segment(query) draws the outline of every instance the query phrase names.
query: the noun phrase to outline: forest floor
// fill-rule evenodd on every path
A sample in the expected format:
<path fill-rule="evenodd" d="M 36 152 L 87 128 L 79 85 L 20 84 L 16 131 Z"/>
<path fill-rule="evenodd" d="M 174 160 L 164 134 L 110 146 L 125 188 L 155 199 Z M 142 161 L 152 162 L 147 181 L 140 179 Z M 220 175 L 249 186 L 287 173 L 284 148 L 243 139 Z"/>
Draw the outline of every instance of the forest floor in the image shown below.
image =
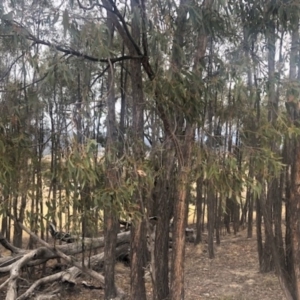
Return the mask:
<path fill-rule="evenodd" d="M 259 273 L 256 242 L 256 238 L 247 239 L 246 234 L 246 230 L 238 232 L 237 236 L 231 235 L 222 236 L 221 245 L 219 246 L 215 245 L 215 259 L 208 259 L 207 246 L 206 242 L 196 247 L 192 244 L 187 244 L 186 249 L 185 274 L 185 300 L 213 299 L 226 300 L 280 300 L 285 299 L 282 292 L 277 278 L 274 273 L 264 274 Z M 60 295 L 56 299 L 73 300 L 99 300 L 103 299 L 103 290 L 89 290 L 83 287 L 80 283 L 84 280 L 96 285 L 98 284 L 84 277 L 78 279 L 78 283 L 75 287 L 69 288 L 65 287 Z M 129 292 L 129 268 L 120 263 L 116 264 L 116 277 L 118 285 L 127 292 Z M 146 280 L 148 299 L 152 299 L 150 277 L 148 276 Z M 0 299 L 5 299 L 5 290 L 0 291 Z M 6 279 L 1 278 L 0 284 Z"/>
<path fill-rule="evenodd" d="M 259 269 L 256 238 L 248 239 L 246 230 L 238 232 L 237 236 L 231 235 L 224 236 L 220 246 L 215 245 L 215 259 L 208 259 L 207 245 L 201 245 L 196 247 L 192 245 L 188 245 L 186 250 L 185 273 L 185 291 L 187 300 L 209 299 L 230 300 L 281 300 L 285 299 L 277 278 L 274 273 L 263 274 L 259 273 Z"/>

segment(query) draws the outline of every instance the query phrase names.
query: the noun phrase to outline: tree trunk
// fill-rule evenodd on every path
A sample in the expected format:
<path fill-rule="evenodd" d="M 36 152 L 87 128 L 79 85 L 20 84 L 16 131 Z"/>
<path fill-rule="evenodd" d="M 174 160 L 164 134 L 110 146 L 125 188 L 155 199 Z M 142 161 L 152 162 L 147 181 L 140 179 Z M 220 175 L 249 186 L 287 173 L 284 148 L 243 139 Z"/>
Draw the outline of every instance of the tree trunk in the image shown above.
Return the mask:
<path fill-rule="evenodd" d="M 196 232 L 195 245 L 200 244 L 198 243 L 202 242 L 202 217 L 203 193 L 203 178 L 201 175 L 197 180 L 196 184 L 197 184 L 196 206 L 196 212 L 197 210 L 196 219 Z"/>
<path fill-rule="evenodd" d="M 220 236 L 221 226 L 222 208 L 222 198 L 220 195 L 219 198 L 216 194 L 217 204 L 217 211 L 216 209 L 217 218 L 215 224 L 216 222 L 216 244 L 219 245 L 220 245 Z"/>
<path fill-rule="evenodd" d="M 248 218 L 247 235 L 248 238 L 252 238 L 253 232 L 253 216 L 254 200 L 253 193 L 251 193 L 250 196 L 249 201 Z"/>
<path fill-rule="evenodd" d="M 144 277 L 144 273 L 146 261 L 146 225 L 143 219 L 145 214 L 142 193 L 142 187 L 140 187 L 133 193 L 133 202 L 135 203 L 138 210 L 137 212 L 143 216 L 141 220 L 136 220 L 133 225 L 131 231 L 131 251 L 130 296 L 132 300 L 138 299 L 142 300 L 146 300 L 146 293 Z M 140 60 L 131 60 L 130 63 L 132 92 L 133 112 L 133 126 L 132 141 L 135 145 L 133 150 L 136 163 L 138 164 L 142 162 L 144 154 L 144 134 L 143 130 L 144 120 L 143 116 L 144 112 L 144 100 L 141 64 Z M 136 44 L 140 45 L 140 24 L 139 20 L 140 16 L 139 3 L 137 0 L 131 0 L 131 8 L 134 13 L 132 19 L 132 36 Z M 133 56 L 135 53 L 131 53 Z"/>
<path fill-rule="evenodd" d="M 260 271 L 264 273 L 272 271 L 274 268 L 274 260 L 272 252 L 272 227 L 268 228 L 267 225 L 269 222 L 271 225 L 272 221 L 271 212 L 270 201 L 268 201 L 268 196 L 265 195 L 265 191 L 263 187 L 263 191 L 262 194 L 260 198 L 260 205 L 262 212 L 264 222 L 265 234 L 265 240 L 263 244 L 263 250 L 261 264 Z"/>
<path fill-rule="evenodd" d="M 194 135 L 194 129 L 192 125 L 188 124 L 186 129 L 184 145 L 182 153 L 183 153 L 183 162 L 179 163 L 178 178 L 178 184 L 177 197 L 174 206 L 174 217 L 172 237 L 172 257 L 170 298 L 173 300 L 180 300 L 184 299 L 184 265 L 185 243 L 185 230 L 187 222 L 187 211 L 188 207 L 187 198 L 187 192 L 189 180 L 189 174 L 191 166 L 191 154 Z"/>
<path fill-rule="evenodd" d="M 154 204 L 156 207 L 154 214 L 158 218 L 156 226 L 155 237 L 154 259 L 153 290 L 153 300 L 167 299 L 169 292 L 169 269 L 168 265 L 169 257 L 169 227 L 173 204 L 174 177 L 173 173 L 175 165 L 175 156 L 172 150 L 172 144 L 170 140 L 166 140 L 165 145 L 164 158 L 162 164 L 162 175 L 157 180 L 156 187 L 154 193 L 156 200 Z"/>
<path fill-rule="evenodd" d="M 228 197 L 226 197 L 225 208 L 224 219 L 224 223 L 227 233 L 230 234 L 231 232 L 230 228 L 231 214 L 231 207 L 232 199 Z"/>
<path fill-rule="evenodd" d="M 215 219 L 215 206 L 216 208 L 215 201 L 216 203 L 215 194 L 215 190 L 211 183 L 208 183 L 207 203 L 208 203 L 207 207 L 208 215 L 208 248 L 209 258 L 212 259 L 214 258 L 214 237 Z"/>
<path fill-rule="evenodd" d="M 300 237 L 300 229 L 299 225 L 300 209 L 299 205 L 300 197 L 299 185 L 300 183 L 300 142 L 299 137 L 293 136 L 290 145 L 287 149 L 292 150 L 291 170 L 290 183 L 289 180 L 289 170 L 287 167 L 286 178 L 287 184 L 286 193 L 286 216 L 287 224 L 286 241 L 287 269 L 291 272 L 292 285 L 296 300 L 300 299 Z M 292 25 L 291 43 L 290 64 L 290 87 L 287 92 L 286 108 L 292 123 L 299 129 L 300 125 L 299 96 L 299 92 L 292 86 L 298 84 L 299 76 L 297 79 L 297 62 L 299 59 L 299 15 L 296 16 Z M 298 69 L 298 75 L 300 75 Z"/>
<path fill-rule="evenodd" d="M 256 224 L 257 242 L 258 254 L 259 266 L 261 270 L 262 264 L 263 249 L 262 234 L 262 215 L 260 201 L 259 196 L 257 196 L 256 199 Z M 260 180 L 259 182 L 261 182 Z"/>
<path fill-rule="evenodd" d="M 116 124 L 115 107 L 115 98 L 114 75 L 114 67 L 111 65 L 108 71 L 108 80 L 107 87 L 108 91 L 107 102 L 107 106 L 108 110 L 107 115 L 107 134 L 106 139 L 105 156 L 107 169 L 106 186 L 113 192 L 110 201 L 110 205 L 104 206 L 104 230 L 105 242 L 104 253 L 105 259 L 104 264 L 105 280 L 104 291 L 106 300 L 114 299 L 117 295 L 117 291 L 115 285 L 115 258 L 118 224 L 117 213 L 114 209 L 114 200 L 115 202 L 114 192 L 118 186 L 118 171 L 115 162 L 117 159 L 118 140 Z M 108 29 L 108 43 L 111 47 L 114 34 L 114 27 L 111 18 L 111 12 L 108 11 L 107 27 Z"/>
<path fill-rule="evenodd" d="M 285 155 L 286 161 L 285 161 L 287 165 L 285 168 L 285 187 L 286 185 L 285 192 L 286 203 L 285 208 L 286 212 L 285 217 L 286 225 L 291 224 L 291 205 L 290 207 L 291 199 L 291 185 L 290 170 L 291 160 L 289 156 L 286 154 L 288 154 L 288 150 L 290 147 L 290 140 L 287 136 L 285 140 L 286 148 Z M 286 252 L 285 257 L 286 263 L 286 267 L 288 274 L 291 274 L 291 281 L 294 282 L 294 270 L 292 256 L 292 230 L 291 226 L 286 226 L 285 239 Z"/>
<path fill-rule="evenodd" d="M 276 195 L 278 187 L 277 184 L 277 180 L 274 173 L 272 177 L 269 181 L 267 185 L 267 195 L 265 200 L 265 197 L 261 197 L 262 203 L 264 221 L 265 229 L 265 241 L 263 251 L 261 270 L 263 272 L 268 272 L 274 269 L 274 259 L 272 256 L 272 243 L 273 229 L 271 225 L 269 230 L 266 228 L 267 224 L 272 224 L 273 218 L 273 195 L 278 196 Z M 268 45 L 268 108 L 268 120 L 271 126 L 275 125 L 277 117 L 278 105 L 276 97 L 275 86 L 275 53 L 276 45 L 275 24 L 273 20 L 270 20 L 269 24 Z M 271 151 L 276 151 L 276 144 L 272 140 L 270 146 Z"/>

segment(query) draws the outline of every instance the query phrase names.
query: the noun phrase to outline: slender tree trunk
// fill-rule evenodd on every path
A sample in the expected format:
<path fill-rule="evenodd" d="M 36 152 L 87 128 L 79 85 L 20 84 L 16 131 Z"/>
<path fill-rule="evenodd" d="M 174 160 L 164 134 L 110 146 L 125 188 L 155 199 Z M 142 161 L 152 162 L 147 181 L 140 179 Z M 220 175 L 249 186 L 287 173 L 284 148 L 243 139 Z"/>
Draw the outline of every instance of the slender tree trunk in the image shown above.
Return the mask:
<path fill-rule="evenodd" d="M 280 178 L 278 184 L 278 180 L 276 177 L 277 189 L 272 189 L 273 198 L 274 224 L 274 234 L 276 247 L 278 252 L 278 256 L 280 260 L 280 264 L 282 269 L 286 268 L 285 267 L 285 256 L 283 243 L 282 226 L 282 200 L 283 194 L 282 196 L 283 186 L 283 175 L 281 172 Z"/>
<path fill-rule="evenodd" d="M 294 282 L 294 269 L 292 255 L 292 230 L 291 226 L 288 225 L 291 224 L 291 205 L 290 207 L 291 199 L 291 184 L 290 171 L 293 159 L 288 155 L 291 147 L 291 140 L 287 137 L 285 138 L 284 157 L 284 161 L 287 165 L 285 168 L 285 197 L 286 201 L 285 210 L 286 211 L 285 215 L 285 219 L 287 226 L 286 225 L 285 240 L 285 244 L 286 248 L 285 252 L 286 268 L 289 275 L 290 273 L 291 278 L 291 282 Z"/>
<path fill-rule="evenodd" d="M 248 238 L 252 238 L 253 234 L 253 214 L 254 204 L 254 200 L 253 193 L 250 193 L 249 203 L 248 218 L 247 235 Z"/>
<path fill-rule="evenodd" d="M 273 217 L 273 206 L 274 196 L 277 197 L 278 182 L 276 178 L 272 178 L 268 183 L 267 195 L 264 207 L 263 216 L 264 216 L 265 232 L 266 236 L 265 238 L 263 259 L 261 272 L 268 272 L 274 269 L 274 258 L 272 258 L 272 252 L 271 248 L 272 244 L 271 239 L 271 235 L 273 235 L 273 230 L 272 226 L 268 231 L 265 224 L 272 223 Z M 269 25 L 268 46 L 268 78 L 269 82 L 268 87 L 268 102 L 269 106 L 268 115 L 268 121 L 270 122 L 271 126 L 275 124 L 277 116 L 278 104 L 276 100 L 275 83 L 275 45 L 276 41 L 275 32 L 275 25 L 274 21 L 270 21 Z M 271 151 L 275 151 L 276 146 L 272 140 L 270 147 Z"/>
<path fill-rule="evenodd" d="M 276 193 L 276 190 L 272 191 L 276 194 L 273 201 L 274 221 L 274 225 L 275 243 L 278 250 L 278 254 L 280 259 L 280 264 L 282 269 L 286 269 L 284 242 L 282 230 L 282 204 L 284 185 L 284 181 L 285 175 L 284 173 L 285 167 L 283 166 L 279 176 L 277 185 L 279 185 L 279 189 Z M 284 58 L 282 53 L 283 51 L 284 36 L 285 34 L 283 30 L 280 38 L 279 59 L 279 63 L 282 64 L 284 63 Z M 275 108 L 277 108 L 279 102 L 281 89 L 280 88 L 281 84 L 280 71 L 279 73 L 278 82 L 277 86 L 276 95 L 276 104 Z M 286 150 L 286 144 L 284 140 L 283 150 L 281 152 L 278 145 L 276 145 L 276 151 L 279 155 L 281 154 L 282 159 L 284 162 L 284 157 Z"/>
<path fill-rule="evenodd" d="M 292 251 L 289 253 L 293 256 L 289 260 L 292 262 L 294 274 L 293 279 L 293 287 L 296 299 L 300 299 L 300 205 L 299 207 L 300 199 L 300 192 L 299 188 L 300 182 L 300 141 L 299 137 L 293 137 L 292 148 L 293 149 L 292 156 L 291 177 L 290 194 L 287 198 L 288 204 L 287 202 L 288 208 L 287 213 L 287 217 L 291 241 Z M 293 25 L 291 50 L 290 67 L 290 79 L 293 83 L 297 81 L 296 63 L 299 58 L 299 15 Z M 291 88 L 288 92 L 286 105 L 290 118 L 295 125 L 295 126 L 300 127 L 300 114 L 298 102 L 299 93 Z"/>
<path fill-rule="evenodd" d="M 208 215 L 208 248 L 209 258 L 212 259 L 214 258 L 214 237 L 215 219 L 215 210 L 216 204 L 215 206 L 216 201 L 215 196 L 215 190 L 211 183 L 208 183 L 207 203 L 208 203 L 207 207 Z"/>
<path fill-rule="evenodd" d="M 115 164 L 117 157 L 118 144 L 115 110 L 115 100 L 114 77 L 114 67 L 111 65 L 108 71 L 108 79 L 107 90 L 108 88 L 107 105 L 108 110 L 107 117 L 107 137 L 105 151 L 106 151 L 105 155 L 107 168 L 107 183 L 106 181 L 107 188 L 112 190 L 112 195 L 117 188 L 118 182 L 118 172 L 117 167 Z M 104 263 L 105 281 L 104 291 L 106 300 L 112 299 L 116 297 L 117 293 L 115 285 L 115 258 L 118 224 L 117 213 L 114 209 L 114 203 L 115 199 L 113 195 L 111 197 L 111 203 L 104 208 L 104 232 L 105 240 L 104 253 L 105 259 Z M 110 18 L 111 16 L 111 12 L 107 12 L 108 16 L 107 22 L 109 46 L 111 47 L 114 33 L 114 27 Z"/>
<path fill-rule="evenodd" d="M 274 260 L 272 252 L 272 227 L 271 225 L 268 229 L 267 224 L 271 224 L 270 207 L 270 203 L 268 200 L 268 195 L 265 194 L 265 188 L 263 188 L 263 191 L 261 196 L 260 197 L 260 206 L 262 213 L 264 221 L 265 236 L 265 240 L 263 246 L 263 250 L 261 259 L 261 266 L 260 271 L 264 273 L 272 271 L 274 268 Z"/>
<path fill-rule="evenodd" d="M 217 199 L 217 195 L 216 194 L 217 202 L 217 209 L 216 214 L 217 212 L 216 227 L 216 244 L 219 245 L 220 245 L 220 236 L 221 224 L 222 208 L 222 198 L 220 195 Z"/>
<path fill-rule="evenodd" d="M 231 232 L 230 228 L 231 212 L 231 202 L 232 202 L 231 198 L 227 197 L 226 196 L 225 208 L 224 219 L 224 223 L 227 233 L 230 234 Z"/>
<path fill-rule="evenodd" d="M 144 272 L 146 261 L 146 225 L 143 218 L 133 223 L 131 233 L 131 270 L 130 277 L 131 281 L 130 290 L 130 296 L 132 300 L 138 299 L 142 300 L 146 300 L 146 293 L 144 277 Z M 144 134 L 143 130 L 144 120 L 143 116 L 144 112 L 144 101 L 141 63 L 138 59 L 130 61 L 133 110 L 133 143 L 135 144 L 134 153 L 137 164 L 142 162 L 144 154 Z M 135 42 L 139 45 L 140 43 L 140 28 L 139 17 L 140 19 L 139 2 L 136 0 L 131 0 L 131 8 L 134 13 L 132 19 L 132 36 Z M 141 186 L 140 190 L 134 191 L 133 200 L 138 208 L 140 214 L 144 215 L 144 202 L 141 191 Z"/>
<path fill-rule="evenodd" d="M 258 257 L 260 269 L 262 268 L 263 247 L 262 228 L 262 214 L 260 202 L 260 198 L 264 192 L 263 190 L 261 194 L 261 195 L 256 197 L 256 229 L 257 239 Z M 261 177 L 261 176 L 257 179 L 260 184 L 263 184 Z"/>
<path fill-rule="evenodd" d="M 201 175 L 197 180 L 196 184 L 197 184 L 196 206 L 196 212 L 197 210 L 196 219 L 196 232 L 195 245 L 200 244 L 198 243 L 202 242 L 202 215 L 203 211 L 202 207 L 203 203 L 203 178 Z"/>

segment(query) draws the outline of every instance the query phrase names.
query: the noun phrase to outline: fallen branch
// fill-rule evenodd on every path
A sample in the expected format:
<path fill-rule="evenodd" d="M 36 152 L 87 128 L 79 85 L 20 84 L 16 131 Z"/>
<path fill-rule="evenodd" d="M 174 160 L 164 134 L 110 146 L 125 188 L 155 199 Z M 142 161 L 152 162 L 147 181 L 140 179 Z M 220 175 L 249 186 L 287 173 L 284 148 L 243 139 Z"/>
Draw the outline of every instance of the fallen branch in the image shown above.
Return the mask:
<path fill-rule="evenodd" d="M 84 273 L 92 277 L 96 280 L 103 284 L 104 284 L 104 277 L 100 274 L 88 268 L 84 265 L 84 266 L 75 259 L 77 258 L 68 256 L 58 249 L 51 246 L 46 242 L 41 239 L 35 234 L 32 232 L 20 222 L 18 222 L 14 217 L 14 221 L 18 223 L 20 227 L 37 241 L 44 246 L 64 260 L 75 267 L 79 269 Z M 117 288 L 117 292 L 120 300 L 123 298 L 125 294 L 120 288 Z M 7 298 L 7 300 L 12 300 L 16 298 L 14 298 Z"/>
<path fill-rule="evenodd" d="M 22 258 L 26 254 L 32 251 L 24 250 L 17 248 L 13 246 L 4 238 L 6 241 L 4 244 L 8 250 L 15 248 L 13 253 L 18 255 L 14 257 L 6 257 L 0 258 L 0 273 L 5 273 L 9 272 L 12 264 Z M 56 246 L 56 248 L 67 255 L 74 255 L 82 252 L 82 241 L 78 242 L 62 245 Z M 104 236 L 99 238 L 85 238 L 83 243 L 84 249 L 88 251 L 104 247 Z M 27 266 L 33 266 L 41 264 L 45 262 L 50 259 L 54 259 L 59 257 L 56 253 L 48 249 L 46 249 L 43 257 L 32 261 L 28 262 Z M 130 242 L 130 232 L 123 232 L 117 235 L 117 246 L 121 246 Z M 0 240 L 1 242 L 1 235 Z"/>
<path fill-rule="evenodd" d="M 47 284 L 61 280 L 62 277 L 64 272 L 61 272 L 54 274 L 40 279 L 34 282 L 27 291 L 17 298 L 17 300 L 23 300 L 29 298 L 33 293 L 35 289 L 42 285 Z"/>
<path fill-rule="evenodd" d="M 11 253 L 15 254 L 24 253 L 24 250 L 21 249 L 16 247 L 9 243 L 7 239 L 4 237 L 2 233 L 0 233 L 0 243 L 2 246 L 10 251 L 11 251 Z"/>
<path fill-rule="evenodd" d="M 73 266 L 67 270 L 42 278 L 33 283 L 27 291 L 16 299 L 19 300 L 24 300 L 30 297 L 37 288 L 42 285 L 51 283 L 60 280 L 63 282 L 67 282 L 75 285 L 76 283 L 75 279 L 81 275 L 82 271 L 78 268 Z M 90 263 L 91 268 L 95 268 L 99 263 L 104 263 L 104 252 L 99 254 L 95 255 L 90 258 L 86 258 L 84 263 L 86 267 Z M 128 252 L 128 245 L 123 245 L 116 248 L 116 258 L 121 256 Z M 99 283 L 104 285 L 104 281 Z"/>
<path fill-rule="evenodd" d="M 6 300 L 12 300 L 16 299 L 17 295 L 17 281 L 19 277 L 19 273 L 22 267 L 26 265 L 29 261 L 43 255 L 43 253 L 45 250 L 45 248 L 40 248 L 35 250 L 34 250 L 29 253 L 25 255 L 19 260 L 12 265 L 10 267 L 10 277 L 8 281 L 8 290 L 6 296 Z"/>

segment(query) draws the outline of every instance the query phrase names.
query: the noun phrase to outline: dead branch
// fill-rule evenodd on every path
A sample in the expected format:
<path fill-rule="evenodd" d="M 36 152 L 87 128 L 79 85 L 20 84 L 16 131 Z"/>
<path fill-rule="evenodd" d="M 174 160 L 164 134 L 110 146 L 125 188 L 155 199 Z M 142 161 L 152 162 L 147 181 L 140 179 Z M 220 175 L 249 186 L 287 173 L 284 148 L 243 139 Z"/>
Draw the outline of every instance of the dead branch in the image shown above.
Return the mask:
<path fill-rule="evenodd" d="M 27 291 L 16 299 L 19 300 L 24 300 L 30 297 L 37 288 L 44 284 L 48 284 L 60 280 L 63 282 L 67 282 L 76 285 L 76 278 L 79 277 L 82 272 L 79 268 L 73 266 L 67 270 L 42 278 L 33 283 Z M 91 268 L 95 268 L 98 265 L 104 263 L 104 252 L 99 254 L 95 255 L 90 258 L 85 258 L 85 266 L 90 265 Z M 125 254 L 129 252 L 128 245 L 123 245 L 116 248 L 116 258 L 120 257 L 120 256 Z M 104 283 L 104 276 L 103 281 L 99 281 L 102 286 Z M 121 293 L 120 289 L 119 291 L 120 295 Z"/>
<path fill-rule="evenodd" d="M 86 274 L 92 277 L 96 280 L 103 284 L 104 284 L 104 277 L 100 274 L 90 269 L 78 262 L 76 258 L 72 256 L 68 256 L 58 249 L 51 246 L 46 242 L 41 239 L 35 234 L 32 232 L 20 222 L 19 222 L 13 217 L 15 222 L 17 222 L 22 229 L 30 235 L 38 242 L 44 246 L 64 260 L 75 267 L 76 267 Z M 117 288 L 117 292 L 119 296 L 119 300 L 123 298 L 125 294 L 120 288 Z M 10 300 L 16 299 L 14 298 L 6 298 Z"/>
<path fill-rule="evenodd" d="M 9 243 L 7 239 L 1 234 L 3 233 L 0 233 L 0 243 L 2 246 L 10 251 L 12 251 L 10 252 L 16 254 L 23 253 L 24 255 L 24 250 L 21 249 L 16 247 Z"/>
<path fill-rule="evenodd" d="M 4 273 L 9 272 L 12 264 L 23 257 L 26 254 L 32 252 L 30 251 L 20 249 L 13 246 L 6 240 L 5 244 L 7 249 L 11 247 L 15 248 L 14 253 L 19 253 L 14 257 L 6 257 L 0 258 L 0 273 Z M 74 255 L 82 252 L 82 241 L 58 246 L 55 248 L 68 255 Z M 104 236 L 99 238 L 84 238 L 84 249 L 88 251 L 104 247 Z M 45 262 L 50 259 L 54 259 L 60 257 L 55 253 L 49 249 L 45 249 L 44 256 L 28 262 L 27 266 L 33 266 L 41 264 Z M 117 246 L 120 246 L 124 244 L 128 244 L 130 241 L 130 231 L 126 232 L 123 232 L 117 235 Z"/>
<path fill-rule="evenodd" d="M 45 248 L 40 248 L 35 250 L 34 250 L 27 254 L 23 256 L 20 260 L 16 261 L 12 266 L 11 264 L 10 273 L 10 277 L 8 281 L 8 290 L 6 296 L 6 300 L 12 300 L 16 299 L 17 295 L 17 282 L 21 268 L 26 265 L 29 261 L 38 257 L 42 256 L 45 250 Z"/>
<path fill-rule="evenodd" d="M 61 280 L 62 277 L 64 273 L 64 271 L 57 273 L 40 279 L 34 282 L 27 291 L 17 298 L 17 300 L 23 300 L 29 298 L 33 293 L 35 289 L 44 284 L 48 284 L 56 281 Z"/>

